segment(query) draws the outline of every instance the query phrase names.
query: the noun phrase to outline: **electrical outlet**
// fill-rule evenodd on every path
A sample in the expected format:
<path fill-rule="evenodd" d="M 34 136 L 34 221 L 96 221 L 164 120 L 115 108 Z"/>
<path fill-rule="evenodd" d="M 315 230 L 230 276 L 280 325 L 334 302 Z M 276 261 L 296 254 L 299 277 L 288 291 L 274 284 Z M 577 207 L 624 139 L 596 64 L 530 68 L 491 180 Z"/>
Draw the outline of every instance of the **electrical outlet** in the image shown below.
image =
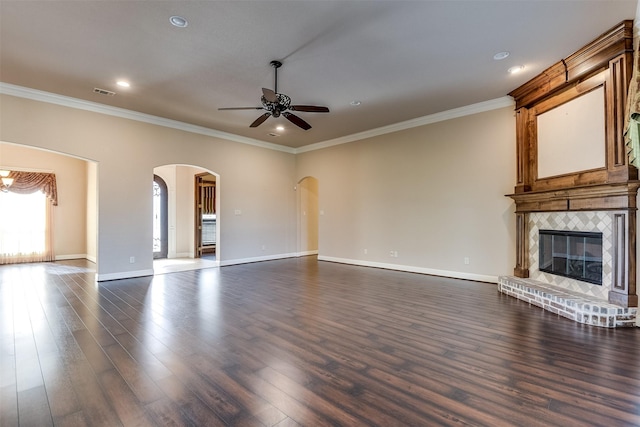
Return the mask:
<path fill-rule="evenodd" d="M 234 215 L 238 216 L 242 215 L 242 211 L 240 209 L 235 209 L 234 214 Z"/>
<path fill-rule="evenodd" d="M 131 264 L 135 263 L 135 257 L 133 256 L 132 255 L 129 259 L 129 261 Z"/>
<path fill-rule="evenodd" d="M 465 265 L 469 265 L 470 263 L 470 258 L 468 257 L 464 257 L 464 263 Z"/>
<path fill-rule="evenodd" d="M 368 248 L 367 250 L 365 247 L 364 252 L 365 255 L 368 254 Z"/>

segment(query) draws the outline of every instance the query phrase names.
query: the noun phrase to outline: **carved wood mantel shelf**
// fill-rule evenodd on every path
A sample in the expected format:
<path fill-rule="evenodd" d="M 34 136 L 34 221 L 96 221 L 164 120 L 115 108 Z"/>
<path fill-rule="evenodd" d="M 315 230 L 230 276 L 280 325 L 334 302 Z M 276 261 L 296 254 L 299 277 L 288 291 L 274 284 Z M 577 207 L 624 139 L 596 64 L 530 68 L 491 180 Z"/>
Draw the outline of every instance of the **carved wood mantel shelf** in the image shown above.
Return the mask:
<path fill-rule="evenodd" d="M 510 93 L 516 103 L 516 183 L 513 194 L 506 195 L 516 203 L 516 264 L 513 275 L 522 278 L 529 278 L 529 215 L 538 212 L 610 211 L 612 216 L 613 240 L 613 283 L 609 284 L 609 302 L 627 307 L 635 307 L 639 304 L 636 292 L 636 273 L 637 193 L 640 186 L 637 169 L 628 163 L 624 133 L 626 98 L 633 67 L 633 21 L 623 21 L 573 54 L 563 59 Z M 543 129 L 537 127 L 544 114 L 559 107 L 563 107 L 587 94 L 595 94 L 604 111 L 596 110 L 596 117 L 604 117 L 602 142 L 598 139 L 587 146 L 582 139 L 570 140 L 562 133 L 549 139 L 547 132 L 542 140 Z M 547 147 L 571 142 L 575 156 L 580 156 L 583 148 L 596 146 L 603 155 L 601 165 L 592 169 L 582 170 L 569 169 L 564 173 L 538 176 L 548 157 L 538 155 Z"/>
<path fill-rule="evenodd" d="M 516 213 L 597 210 L 612 210 L 637 209 L 637 191 L 640 186 L 640 181 L 635 180 L 621 183 L 599 184 L 570 188 L 534 191 L 506 195 L 516 202 Z"/>

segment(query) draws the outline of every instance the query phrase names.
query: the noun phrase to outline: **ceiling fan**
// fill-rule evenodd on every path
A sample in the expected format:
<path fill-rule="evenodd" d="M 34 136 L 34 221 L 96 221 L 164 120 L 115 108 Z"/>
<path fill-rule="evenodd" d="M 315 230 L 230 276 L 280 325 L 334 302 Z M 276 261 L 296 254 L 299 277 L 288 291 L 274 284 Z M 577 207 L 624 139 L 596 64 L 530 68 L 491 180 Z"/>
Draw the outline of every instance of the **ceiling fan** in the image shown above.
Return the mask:
<path fill-rule="evenodd" d="M 266 112 L 256 119 L 249 127 L 257 127 L 271 116 L 276 118 L 281 115 L 297 126 L 305 130 L 311 129 L 311 125 L 301 118 L 289 111 L 312 112 L 329 112 L 328 108 L 323 106 L 301 105 L 291 105 L 291 98 L 284 94 L 277 93 L 277 87 L 278 83 L 277 70 L 282 66 L 282 62 L 273 60 L 269 63 L 275 69 L 275 86 L 273 91 L 267 88 L 262 88 L 263 95 L 261 97 L 262 106 L 256 107 L 237 107 L 219 108 L 219 110 L 266 110 Z"/>

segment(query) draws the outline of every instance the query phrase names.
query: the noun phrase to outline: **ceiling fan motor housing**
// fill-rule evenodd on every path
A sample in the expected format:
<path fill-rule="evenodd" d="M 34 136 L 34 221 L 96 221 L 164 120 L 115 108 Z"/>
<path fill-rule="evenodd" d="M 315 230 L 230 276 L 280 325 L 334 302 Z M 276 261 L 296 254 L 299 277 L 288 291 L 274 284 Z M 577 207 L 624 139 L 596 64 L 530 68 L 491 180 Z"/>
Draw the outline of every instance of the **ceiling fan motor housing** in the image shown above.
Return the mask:
<path fill-rule="evenodd" d="M 268 100 L 263 96 L 261 97 L 261 101 L 264 109 L 268 111 L 275 117 L 279 117 L 281 112 L 285 111 L 289 108 L 291 103 L 291 99 L 287 95 L 281 94 L 276 94 L 277 98 L 277 102 L 272 102 Z"/>
<path fill-rule="evenodd" d="M 269 63 L 274 68 L 275 76 L 275 81 L 274 90 L 263 88 L 263 94 L 261 98 L 262 107 L 241 107 L 219 108 L 225 110 L 262 109 L 268 111 L 251 123 L 250 127 L 256 127 L 263 123 L 270 116 L 277 118 L 281 115 L 294 124 L 304 130 L 308 130 L 312 127 L 305 120 L 286 110 L 310 112 L 323 112 L 328 113 L 329 109 L 326 107 L 307 105 L 291 105 L 291 98 L 283 94 L 277 93 L 278 76 L 277 71 L 282 65 L 281 61 L 274 60 Z"/>

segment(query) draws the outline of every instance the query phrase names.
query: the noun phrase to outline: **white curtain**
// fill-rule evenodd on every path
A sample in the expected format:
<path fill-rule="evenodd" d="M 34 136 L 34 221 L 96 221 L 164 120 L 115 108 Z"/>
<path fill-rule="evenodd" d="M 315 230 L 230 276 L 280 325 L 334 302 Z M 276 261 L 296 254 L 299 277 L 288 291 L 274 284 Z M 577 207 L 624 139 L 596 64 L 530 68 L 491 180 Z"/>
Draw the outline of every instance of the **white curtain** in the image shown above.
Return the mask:
<path fill-rule="evenodd" d="M 28 262 L 52 261 L 54 257 L 52 246 L 52 223 L 53 207 L 50 200 L 41 190 L 30 194 L 21 194 L 10 192 L 0 192 L 0 264 L 6 264 Z"/>

